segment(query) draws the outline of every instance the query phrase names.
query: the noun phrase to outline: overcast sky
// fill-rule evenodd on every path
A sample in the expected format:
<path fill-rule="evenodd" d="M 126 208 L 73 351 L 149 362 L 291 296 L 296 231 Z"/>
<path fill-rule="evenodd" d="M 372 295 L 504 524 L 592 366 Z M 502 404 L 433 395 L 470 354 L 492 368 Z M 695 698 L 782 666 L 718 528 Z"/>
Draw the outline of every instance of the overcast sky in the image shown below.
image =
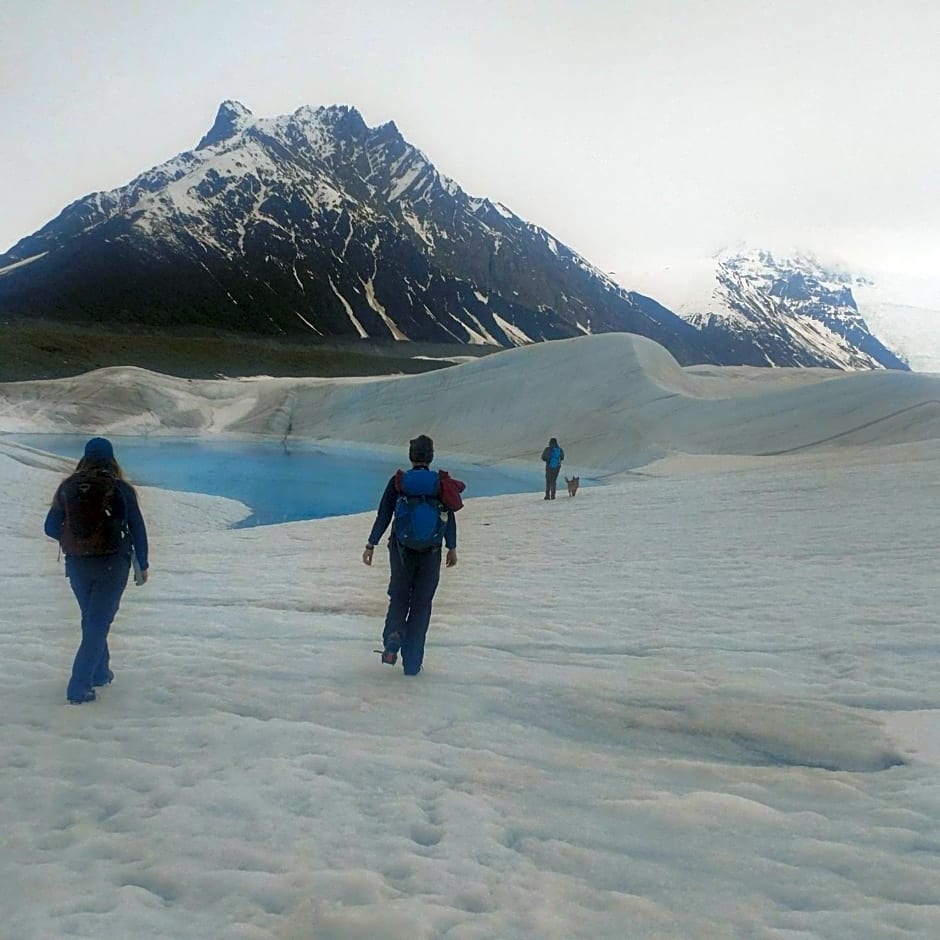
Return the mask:
<path fill-rule="evenodd" d="M 351 104 L 373 125 L 393 119 L 406 137 L 469 193 L 496 199 L 549 231 L 605 270 L 620 272 L 665 260 L 710 254 L 731 242 L 773 247 L 796 245 L 842 258 L 857 266 L 940 270 L 940 4 L 927 0 L 434 0 L 268 0 L 0 0 L 1 252 L 42 225 L 76 197 L 124 184 L 140 172 L 196 144 L 224 98 L 238 99 L 260 118 L 284 114 L 302 105 Z"/>

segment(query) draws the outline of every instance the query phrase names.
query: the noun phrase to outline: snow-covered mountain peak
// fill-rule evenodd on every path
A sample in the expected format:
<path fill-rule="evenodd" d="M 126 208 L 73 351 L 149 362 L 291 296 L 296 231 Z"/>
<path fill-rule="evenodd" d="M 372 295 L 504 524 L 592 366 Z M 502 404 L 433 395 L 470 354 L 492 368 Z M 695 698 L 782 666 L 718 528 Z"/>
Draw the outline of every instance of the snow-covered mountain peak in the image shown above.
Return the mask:
<path fill-rule="evenodd" d="M 222 102 L 219 108 L 213 125 L 200 141 L 195 149 L 200 150 L 237 136 L 248 126 L 253 117 L 251 111 L 239 102 L 230 99 Z"/>
<path fill-rule="evenodd" d="M 727 333 L 740 341 L 746 336 L 770 364 L 808 365 L 822 351 L 835 367 L 844 369 L 905 368 L 905 363 L 874 336 L 860 313 L 852 291 L 852 279 L 844 271 L 825 266 L 812 252 L 796 251 L 784 256 L 765 249 L 722 253 L 716 260 L 715 285 L 706 308 L 688 313 L 687 318 L 700 328 Z"/>
<path fill-rule="evenodd" d="M 794 252 L 788 256 L 776 255 L 765 248 L 743 252 L 727 253 L 716 258 L 718 286 L 711 299 L 726 304 L 729 298 L 723 289 L 725 280 L 745 280 L 784 302 L 807 299 L 813 292 L 826 294 L 830 303 L 856 309 L 856 305 L 851 293 L 850 280 L 839 272 L 824 267 L 814 255 L 804 252 Z"/>
<path fill-rule="evenodd" d="M 859 309 L 852 289 L 865 283 L 863 279 L 853 278 L 843 265 L 828 264 L 809 251 L 793 248 L 787 250 L 755 248 L 735 243 L 706 258 L 690 262 L 664 265 L 628 274 L 630 285 L 659 299 L 705 333 L 728 346 L 728 356 L 744 364 L 806 366 L 823 363 L 838 369 L 905 368 L 905 363 L 874 336 Z"/>
<path fill-rule="evenodd" d="M 784 299 L 804 299 L 813 293 L 830 305 L 829 318 L 839 320 L 835 331 L 845 333 L 846 329 L 869 332 L 917 371 L 940 372 L 940 278 L 936 274 L 917 277 L 855 267 L 844 260 L 796 248 L 789 253 L 744 251 L 738 253 L 745 261 L 732 262 L 749 269 L 756 278 L 763 266 L 764 284 Z M 884 357 L 876 353 L 876 359 L 885 363 Z"/>

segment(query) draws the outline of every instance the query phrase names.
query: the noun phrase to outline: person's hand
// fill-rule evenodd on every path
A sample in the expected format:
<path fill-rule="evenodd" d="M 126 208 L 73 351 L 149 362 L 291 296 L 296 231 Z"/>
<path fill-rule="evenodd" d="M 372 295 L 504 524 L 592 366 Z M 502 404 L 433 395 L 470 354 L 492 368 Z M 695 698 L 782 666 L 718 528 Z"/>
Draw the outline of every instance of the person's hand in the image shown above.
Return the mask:
<path fill-rule="evenodd" d="M 453 567 L 457 565 L 457 554 L 456 549 L 452 548 L 447 550 L 445 562 L 446 567 Z"/>
<path fill-rule="evenodd" d="M 372 565 L 373 556 L 374 550 L 374 546 L 367 545 L 363 552 L 362 559 L 363 563 L 368 566 Z"/>
<path fill-rule="evenodd" d="M 149 568 L 141 571 L 139 578 L 138 586 L 145 584 L 149 579 Z"/>

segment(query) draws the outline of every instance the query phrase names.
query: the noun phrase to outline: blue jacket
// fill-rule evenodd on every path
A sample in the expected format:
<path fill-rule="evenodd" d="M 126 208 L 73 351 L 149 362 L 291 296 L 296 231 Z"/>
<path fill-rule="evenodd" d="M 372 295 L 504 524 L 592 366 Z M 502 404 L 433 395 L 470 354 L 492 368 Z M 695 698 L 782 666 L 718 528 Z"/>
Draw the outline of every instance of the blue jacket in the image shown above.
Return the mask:
<path fill-rule="evenodd" d="M 375 521 L 368 539 L 368 544 L 377 545 L 383 534 L 393 519 L 396 505 L 399 494 L 395 486 L 395 476 L 392 475 L 383 493 L 378 509 Z M 455 515 L 453 511 L 447 509 L 447 516 L 444 535 L 444 543 L 446 548 L 455 550 L 457 535 Z M 422 468 L 437 476 L 436 472 L 426 468 Z M 394 525 L 390 535 L 394 537 Z"/>
<path fill-rule="evenodd" d="M 116 480 L 117 490 L 120 498 L 115 505 L 118 518 L 123 522 L 130 536 L 130 541 L 141 569 L 145 570 L 149 567 L 148 552 L 148 539 L 145 525 L 134 490 L 129 484 L 122 480 Z M 57 491 L 45 520 L 44 529 L 46 535 L 59 542 L 63 526 L 65 514 L 60 497 L 60 487 Z"/>

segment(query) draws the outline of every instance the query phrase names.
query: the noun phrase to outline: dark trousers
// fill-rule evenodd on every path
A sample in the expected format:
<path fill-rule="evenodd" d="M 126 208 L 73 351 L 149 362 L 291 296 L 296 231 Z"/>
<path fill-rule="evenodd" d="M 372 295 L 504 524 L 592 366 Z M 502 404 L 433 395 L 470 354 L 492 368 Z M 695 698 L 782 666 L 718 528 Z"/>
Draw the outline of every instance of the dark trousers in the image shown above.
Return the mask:
<path fill-rule="evenodd" d="M 389 553 L 391 576 L 388 590 L 389 604 L 383 635 L 383 641 L 387 649 L 401 649 L 403 670 L 407 674 L 418 673 L 423 661 L 426 636 L 430 621 L 433 598 L 440 579 L 441 549 L 436 549 L 426 552 L 417 552 L 402 548 L 393 540 L 389 546 Z"/>
<path fill-rule="evenodd" d="M 128 580 L 130 561 L 125 555 L 115 555 L 67 558 L 67 572 L 71 586 L 80 607 L 82 639 L 74 660 L 71 678 L 68 685 L 67 698 L 80 700 L 96 684 L 105 684 L 110 677 L 109 665 L 110 661 L 107 637 Z"/>
<path fill-rule="evenodd" d="M 545 477 L 546 475 L 545 492 L 545 499 L 555 499 L 556 495 L 556 488 L 558 476 L 560 471 L 560 467 L 553 468 L 546 466 Z"/>

